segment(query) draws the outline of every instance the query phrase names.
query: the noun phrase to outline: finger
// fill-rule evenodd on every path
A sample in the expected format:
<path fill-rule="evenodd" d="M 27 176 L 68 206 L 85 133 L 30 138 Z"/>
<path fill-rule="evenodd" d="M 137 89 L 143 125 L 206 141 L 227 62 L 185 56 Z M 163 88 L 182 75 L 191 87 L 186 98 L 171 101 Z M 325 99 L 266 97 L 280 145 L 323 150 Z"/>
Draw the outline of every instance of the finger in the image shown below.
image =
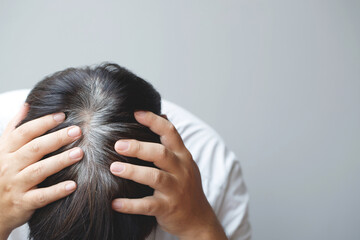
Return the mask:
<path fill-rule="evenodd" d="M 46 135 L 40 137 L 35 139 L 19 149 L 15 154 L 17 154 L 17 159 L 16 157 L 17 165 L 18 169 L 22 169 L 27 166 L 39 160 L 44 156 L 58 149 L 63 146 L 68 144 L 80 138 L 81 134 L 81 129 L 77 126 L 71 126 Z"/>
<path fill-rule="evenodd" d="M 29 109 L 29 104 L 25 103 L 21 106 L 21 107 L 19 111 L 18 112 L 7 125 L 4 131 L 4 135 L 7 134 L 15 129 L 18 124 L 25 118 Z"/>
<path fill-rule="evenodd" d="M 78 147 L 69 150 L 35 163 L 29 166 L 24 169 L 19 173 L 18 173 L 17 177 L 22 184 L 23 188 L 27 190 L 37 185 L 43 181 L 48 177 L 73 164 L 81 160 L 83 156 L 83 151 Z"/>
<path fill-rule="evenodd" d="M 166 119 L 167 121 L 168 119 L 168 118 L 166 114 L 161 114 L 160 116 Z"/>
<path fill-rule="evenodd" d="M 31 190 L 25 193 L 23 197 L 24 202 L 27 203 L 27 208 L 32 210 L 40 208 L 45 206 L 48 204 L 65 197 L 72 193 L 76 188 L 76 183 L 73 181 L 65 181 L 49 187 L 43 188 L 39 188 Z"/>
<path fill-rule="evenodd" d="M 156 166 L 166 171 L 172 171 L 173 169 L 178 167 L 178 163 L 177 163 L 175 154 L 166 148 L 164 145 L 156 143 L 148 142 L 143 142 L 135 140 L 120 140 L 115 143 L 115 149 L 119 154 L 131 157 L 135 157 L 141 159 L 145 161 L 153 162 Z"/>
<path fill-rule="evenodd" d="M 10 137 L 7 142 L 8 148 L 12 152 L 17 150 L 21 147 L 35 138 L 45 133 L 49 130 L 53 128 L 65 120 L 65 113 L 56 113 L 58 114 L 53 114 L 42 117 L 28 122 L 16 128 L 12 133 Z"/>
<path fill-rule="evenodd" d="M 183 149 L 185 147 L 183 142 L 178 132 L 173 124 L 169 121 L 164 118 L 153 113 L 148 111 L 137 111 L 134 115 L 137 121 L 142 124 L 148 127 L 155 133 L 159 135 L 162 143 L 163 144 L 170 149 L 174 151 L 179 151 Z"/>
<path fill-rule="evenodd" d="M 166 191 L 170 187 L 172 187 L 174 182 L 173 177 L 169 174 L 161 170 L 155 168 L 135 165 L 127 163 L 117 162 L 113 162 L 110 167 L 111 172 L 116 176 L 134 181 L 141 184 L 147 185 L 154 189 L 158 190 L 161 192 Z"/>
<path fill-rule="evenodd" d="M 152 196 L 142 198 L 138 199 L 117 199 L 113 200 L 112 205 L 112 207 L 115 211 L 123 213 L 132 214 L 138 214 L 151 216 L 155 216 L 159 213 L 161 212 L 162 205 L 161 200 L 156 198 Z"/>

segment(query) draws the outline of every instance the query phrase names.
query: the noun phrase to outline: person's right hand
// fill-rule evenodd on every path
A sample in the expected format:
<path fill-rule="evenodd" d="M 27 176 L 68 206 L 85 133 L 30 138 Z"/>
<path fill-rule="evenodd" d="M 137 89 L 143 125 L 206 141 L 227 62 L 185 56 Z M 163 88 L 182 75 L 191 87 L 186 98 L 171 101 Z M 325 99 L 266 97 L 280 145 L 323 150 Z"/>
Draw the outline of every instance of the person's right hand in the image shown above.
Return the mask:
<path fill-rule="evenodd" d="M 16 128 L 17 124 L 26 116 L 29 105 L 25 104 L 20 111 L 8 125 L 0 138 L 0 240 L 6 239 L 13 229 L 27 222 L 35 210 L 64 197 L 72 193 L 76 188 L 76 183 L 73 181 L 65 181 L 49 187 L 43 188 L 35 187 L 49 176 L 79 161 L 83 156 L 83 151 L 77 147 L 40 161 L 44 156 L 78 139 L 81 135 L 81 131 L 79 127 L 75 126 L 68 127 L 43 136 L 42 135 L 65 120 L 65 113 L 52 114 L 28 122 Z"/>

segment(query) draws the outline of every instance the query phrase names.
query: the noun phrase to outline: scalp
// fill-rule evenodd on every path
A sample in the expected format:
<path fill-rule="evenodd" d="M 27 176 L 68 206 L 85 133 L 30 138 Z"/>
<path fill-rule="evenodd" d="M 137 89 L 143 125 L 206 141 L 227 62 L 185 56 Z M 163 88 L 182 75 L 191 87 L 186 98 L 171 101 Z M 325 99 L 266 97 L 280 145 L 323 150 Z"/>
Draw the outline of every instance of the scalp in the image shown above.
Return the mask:
<path fill-rule="evenodd" d="M 62 112 L 66 113 L 66 120 L 61 124 L 47 133 L 72 125 L 78 125 L 82 130 L 82 137 L 76 141 L 44 157 L 45 158 L 59 153 L 76 146 L 81 147 L 85 154 L 81 161 L 51 176 L 41 183 L 38 187 L 46 187 L 65 180 L 73 180 L 77 182 L 77 190 L 70 196 L 37 210 L 29 222 L 31 237 L 36 240 L 41 239 L 144 239 L 156 225 L 155 217 L 122 214 L 111 210 L 111 201 L 117 197 L 136 198 L 152 195 L 153 189 L 147 186 L 113 176 L 109 170 L 111 163 L 115 161 L 129 162 L 135 164 L 154 167 L 152 163 L 142 161 L 138 159 L 121 156 L 115 152 L 114 145 L 117 140 L 125 138 L 132 138 L 143 141 L 160 142 L 159 137 L 147 128 L 137 123 L 133 115 L 135 110 L 145 110 L 160 114 L 160 95 L 150 84 L 123 68 L 115 64 L 103 64 L 96 67 L 72 68 L 61 71 L 47 77 L 36 85 L 29 95 L 27 101 L 30 105 L 29 113 L 21 124 L 31 120 L 51 113 Z"/>

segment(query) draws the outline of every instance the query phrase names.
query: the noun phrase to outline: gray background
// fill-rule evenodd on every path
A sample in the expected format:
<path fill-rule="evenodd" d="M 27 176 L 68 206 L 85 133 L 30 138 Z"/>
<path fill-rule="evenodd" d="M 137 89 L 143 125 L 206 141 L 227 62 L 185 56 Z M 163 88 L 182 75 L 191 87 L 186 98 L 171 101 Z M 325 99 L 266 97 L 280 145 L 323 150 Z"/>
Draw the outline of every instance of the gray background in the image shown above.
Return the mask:
<path fill-rule="evenodd" d="M 164 97 L 186 108 L 207 122 L 218 131 L 240 159 L 251 196 L 250 219 L 252 223 L 254 239 L 360 239 L 360 175 L 360 42 L 360 1 L 319 1 L 311 0 L 289 1 L 118 1 L 23 1 L 0 0 L 0 92 L 22 88 L 29 88 L 46 75 L 69 66 L 79 66 L 107 61 L 114 61 L 128 68 L 154 84 Z"/>

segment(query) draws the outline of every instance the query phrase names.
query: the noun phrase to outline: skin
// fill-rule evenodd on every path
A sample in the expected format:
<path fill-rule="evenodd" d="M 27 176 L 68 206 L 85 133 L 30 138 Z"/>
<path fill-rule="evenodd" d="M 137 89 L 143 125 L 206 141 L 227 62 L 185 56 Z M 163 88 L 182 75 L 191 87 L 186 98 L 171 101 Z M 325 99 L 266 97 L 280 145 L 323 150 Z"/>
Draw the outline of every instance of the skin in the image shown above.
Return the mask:
<path fill-rule="evenodd" d="M 26 116 L 29 105 L 25 104 L 14 118 L 10 121 L 0 139 L 0 240 L 6 240 L 13 229 L 27 222 L 35 210 L 64 197 L 72 193 L 76 188 L 76 183 L 72 181 L 65 181 L 55 185 L 45 188 L 37 188 L 36 186 L 49 176 L 79 161 L 83 156 L 83 151 L 79 148 L 74 148 L 54 156 L 38 161 L 45 155 L 58 149 L 63 146 L 73 142 L 81 136 L 81 132 L 80 128 L 73 126 L 42 136 L 41 135 L 53 128 L 63 121 L 66 116 L 62 113 L 49 115 L 26 123 L 17 128 L 17 124 Z"/>
<path fill-rule="evenodd" d="M 161 144 L 137 141 L 138 140 L 119 140 L 115 145 L 115 149 L 118 153 L 126 156 L 135 157 L 147 161 L 153 162 L 159 169 L 148 167 L 140 166 L 119 162 L 114 162 L 110 167 L 111 172 L 118 177 L 129 179 L 139 183 L 148 185 L 154 189 L 154 195 L 139 199 L 115 199 L 112 204 L 113 209 L 119 212 L 133 214 L 151 215 L 156 217 L 158 223 L 162 229 L 174 235 L 178 236 L 180 240 L 197 239 L 218 240 L 227 239 L 223 229 L 206 198 L 202 188 L 200 173 L 198 168 L 190 153 L 185 146 L 179 134 L 173 124 L 166 119 L 149 112 L 140 111 L 135 113 L 135 117 L 138 122 L 150 128 L 152 131 L 160 136 Z"/>
<path fill-rule="evenodd" d="M 149 112 L 136 112 L 135 116 L 138 122 L 148 127 L 161 137 L 161 144 L 149 143 L 133 140 L 118 141 L 115 145 L 115 150 L 120 154 L 152 162 L 161 169 L 138 166 L 116 162 L 111 165 L 110 170 L 114 175 L 154 187 L 154 195 L 140 199 L 114 199 L 112 206 L 115 211 L 132 214 L 152 215 L 156 217 L 161 228 L 183 240 L 194 239 L 221 240 L 227 238 L 203 192 L 199 170 L 190 153 L 186 148 L 179 134 L 173 125 L 166 119 Z M 49 115 L 26 123 L 17 128 L 17 124 L 26 116 L 29 106 L 25 104 L 17 115 L 8 125 L 0 139 L 0 240 L 6 240 L 13 229 L 27 222 L 35 210 L 64 197 L 75 191 L 76 183 L 72 181 L 67 181 L 45 188 L 37 188 L 36 186 L 49 176 L 81 160 L 84 154 L 80 148 L 74 148 L 46 159 L 39 161 L 43 156 L 78 139 L 81 135 L 80 128 L 73 126 L 42 136 L 46 132 L 61 123 L 66 117 L 63 113 Z"/>

